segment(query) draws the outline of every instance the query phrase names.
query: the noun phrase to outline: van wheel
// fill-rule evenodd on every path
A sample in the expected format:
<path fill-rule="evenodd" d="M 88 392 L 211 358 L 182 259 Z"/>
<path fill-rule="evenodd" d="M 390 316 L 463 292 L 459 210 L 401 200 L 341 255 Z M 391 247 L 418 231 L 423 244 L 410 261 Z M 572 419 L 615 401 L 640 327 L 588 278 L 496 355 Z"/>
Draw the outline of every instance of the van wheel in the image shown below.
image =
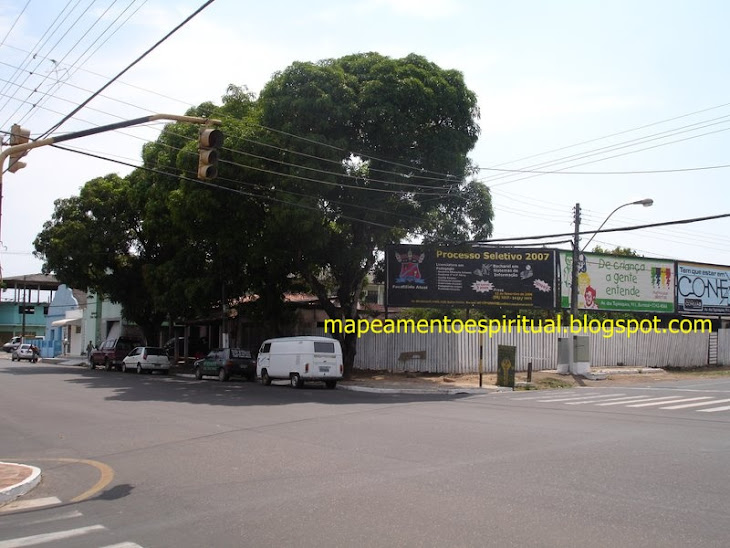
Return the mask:
<path fill-rule="evenodd" d="M 95 366 L 94 362 L 90 360 L 88 364 L 88 368 L 91 370 L 95 370 Z"/>
<path fill-rule="evenodd" d="M 228 381 L 229 380 L 229 376 L 227 371 L 224 368 L 220 368 L 218 374 L 219 381 L 224 382 Z"/>
<path fill-rule="evenodd" d="M 267 386 L 271 385 L 271 379 L 266 369 L 263 369 L 261 373 L 261 380 L 263 385 Z"/>
<path fill-rule="evenodd" d="M 195 370 L 195 376 L 196 380 L 201 380 L 203 379 L 203 375 L 202 370 L 200 367 L 196 367 Z"/>
<path fill-rule="evenodd" d="M 324 382 L 327 389 L 335 389 L 336 387 L 337 381 L 333 380 L 329 380 Z"/>
<path fill-rule="evenodd" d="M 107 358 L 104 363 L 104 368 L 106 371 L 110 371 L 111 369 L 111 365 Z"/>
<path fill-rule="evenodd" d="M 138 363 L 136 367 L 136 373 L 138 374 L 142 374 L 143 372 L 143 370 L 140 363 Z"/>
<path fill-rule="evenodd" d="M 127 373 L 128 371 L 128 367 L 127 369 L 126 363 L 122 363 L 121 367 L 122 373 Z"/>
<path fill-rule="evenodd" d="M 304 382 L 301 378 L 301 376 L 297 373 L 292 373 L 290 377 L 291 386 L 294 388 L 302 388 L 304 384 Z"/>

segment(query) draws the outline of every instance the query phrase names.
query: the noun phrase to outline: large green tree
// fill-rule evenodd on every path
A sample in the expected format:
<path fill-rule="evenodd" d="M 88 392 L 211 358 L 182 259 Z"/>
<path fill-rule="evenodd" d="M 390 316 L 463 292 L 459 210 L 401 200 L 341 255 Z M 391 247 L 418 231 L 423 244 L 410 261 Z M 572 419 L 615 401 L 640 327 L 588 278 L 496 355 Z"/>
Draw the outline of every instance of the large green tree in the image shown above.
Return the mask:
<path fill-rule="evenodd" d="M 84 185 L 78 196 L 56 200 L 52 219 L 45 222 L 42 230 L 34 241 L 36 255 L 44 258 L 43 273 L 53 273 L 64 283 L 72 287 L 88 289 L 101 294 L 122 305 L 124 316 L 138 324 L 151 342 L 157 336 L 164 314 L 156 308 L 145 279 L 154 262 L 154 244 L 143 236 L 142 206 L 138 196 L 133 192 L 128 180 L 113 174 L 91 180 Z"/>
<path fill-rule="evenodd" d="M 271 131 L 270 138 L 278 143 L 279 161 L 273 191 L 286 205 L 277 204 L 267 224 L 287 227 L 288 247 L 294 252 L 299 273 L 308 281 L 330 318 L 355 319 L 358 315 L 358 303 L 364 281 L 385 245 L 410 237 L 451 241 L 490 236 L 493 216 L 488 188 L 469 180 L 472 166 L 467 155 L 479 136 L 477 97 L 466 86 L 461 72 L 441 68 L 417 54 L 395 60 L 372 52 L 312 63 L 295 63 L 272 78 L 259 98 L 263 126 Z M 347 376 L 351 373 L 356 351 L 356 336 L 341 334 Z M 326 280 L 334 281 L 336 299 L 333 303 Z"/>
<path fill-rule="evenodd" d="M 35 240 L 36 255 L 44 259 L 44 272 L 54 272 L 59 279 L 70 286 L 97 291 L 122 305 L 124 316 L 143 327 L 149 341 L 156 340 L 163 319 L 187 319 L 222 309 L 233 299 L 251 292 L 262 295 L 256 305 L 266 312 L 265 317 L 275 333 L 284 316 L 283 295 L 288 286 L 289 275 L 294 269 L 292 255 L 277 251 L 282 247 L 264 234 L 268 203 L 260 198 L 267 187 L 252 183 L 251 172 L 242 167 L 256 162 L 255 158 L 262 155 L 254 135 L 258 130 L 255 98 L 244 88 L 229 86 L 221 107 L 207 102 L 187 112 L 191 116 L 223 118 L 226 141 L 218 177 L 208 184 L 197 180 L 198 126 L 184 123 L 168 124 L 156 141 L 146 144 L 143 150 L 143 165 L 124 178 L 112 175 L 86 182 L 78 196 L 57 201 L 54 213 Z"/>
<path fill-rule="evenodd" d="M 236 296 L 257 292 L 271 331 L 275 333 L 286 315 L 282 298 L 297 274 L 306 280 L 331 318 L 355 319 L 364 282 L 387 244 L 413 237 L 435 242 L 489 237 L 493 218 L 489 189 L 470 179 L 473 168 L 467 155 L 479 136 L 477 100 L 458 71 L 443 69 L 416 54 L 397 60 L 370 52 L 316 63 L 295 63 L 272 78 L 257 101 L 246 89 L 230 85 L 220 107 L 206 102 L 187 114 L 223 119 L 226 139 L 217 180 L 207 183 L 196 181 L 197 127 L 171 123 L 156 141 L 144 146 L 142 167 L 123 179 L 113 175 L 88 182 L 77 197 L 57 202 L 54 215 L 36 239 L 36 250 L 46 261 L 44 268 L 68 284 L 100 291 L 122 304 L 129 318 L 151 330 L 164 317 L 190 316 Z M 341 335 L 347 376 L 351 373 L 356 350 L 356 337 Z"/>

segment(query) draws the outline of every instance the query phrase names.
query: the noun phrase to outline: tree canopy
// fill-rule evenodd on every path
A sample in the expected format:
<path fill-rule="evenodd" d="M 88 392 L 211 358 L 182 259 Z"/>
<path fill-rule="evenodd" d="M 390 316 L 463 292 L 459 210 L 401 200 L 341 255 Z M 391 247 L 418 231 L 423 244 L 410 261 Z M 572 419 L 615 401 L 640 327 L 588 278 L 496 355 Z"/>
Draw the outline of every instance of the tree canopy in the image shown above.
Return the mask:
<path fill-rule="evenodd" d="M 457 70 L 446 70 L 415 54 L 397 60 L 372 52 L 312 63 L 297 62 L 272 77 L 257 99 L 243 87 L 229 86 L 220 106 L 205 102 L 187 114 L 221 118 L 226 139 L 217 179 L 207 184 L 195 180 L 197 161 L 197 128 L 186 123 L 169 124 L 157 140 L 144 146 L 143 166 L 124 178 L 112 175 L 88 181 L 78 197 L 57 201 L 55 212 L 35 241 L 36 253 L 45 259 L 44 271 L 53 272 L 66 284 L 100 291 L 120 303 L 139 325 L 194 314 L 234 296 L 257 293 L 275 332 L 283 296 L 296 276 L 303 278 L 332 318 L 355 319 L 364 282 L 386 245 L 407 238 L 451 242 L 491 236 L 493 212 L 488 188 L 472 179 L 475 170 L 468 157 L 480 134 L 477 99 Z M 351 372 L 356 350 L 354 336 L 341 335 L 347 375 Z"/>

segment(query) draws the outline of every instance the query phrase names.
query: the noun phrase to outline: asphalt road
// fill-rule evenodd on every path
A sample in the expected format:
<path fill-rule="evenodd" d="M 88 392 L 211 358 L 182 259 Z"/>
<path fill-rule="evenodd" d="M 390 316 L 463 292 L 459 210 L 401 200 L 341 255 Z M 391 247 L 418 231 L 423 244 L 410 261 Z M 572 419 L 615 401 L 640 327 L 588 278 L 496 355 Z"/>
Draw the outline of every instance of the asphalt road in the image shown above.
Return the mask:
<path fill-rule="evenodd" d="M 21 502 L 48 506 L 0 509 L 0 548 L 29 545 L 62 547 L 337 546 L 730 546 L 730 410 L 700 411 L 730 405 L 730 380 L 666 383 L 652 387 L 616 387 L 462 396 L 420 396 L 364 393 L 311 387 L 296 391 L 285 385 L 264 387 L 259 384 L 95 371 L 74 367 L 0 361 L 0 460 L 16 459 L 43 468 L 43 482 Z"/>

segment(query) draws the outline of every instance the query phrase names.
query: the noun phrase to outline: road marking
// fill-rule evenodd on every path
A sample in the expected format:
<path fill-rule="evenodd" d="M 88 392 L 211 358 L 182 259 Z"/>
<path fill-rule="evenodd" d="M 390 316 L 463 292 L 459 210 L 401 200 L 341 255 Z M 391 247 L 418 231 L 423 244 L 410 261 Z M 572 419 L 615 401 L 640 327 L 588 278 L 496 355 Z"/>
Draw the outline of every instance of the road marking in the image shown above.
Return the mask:
<path fill-rule="evenodd" d="M 638 396 L 624 396 L 622 397 L 613 397 L 603 400 L 599 401 L 599 403 L 603 403 L 609 401 L 635 400 Z M 580 402 L 569 402 L 565 405 L 579 405 L 595 403 L 595 401 L 582 401 Z M 611 395 L 614 396 L 616 395 Z"/>
<path fill-rule="evenodd" d="M 108 465 L 99 461 L 88 459 L 62 458 L 44 458 L 25 458 L 1 459 L 15 462 L 30 461 L 46 461 L 88 465 L 97 469 L 100 474 L 100 478 L 92 487 L 80 494 L 69 500 L 73 503 L 83 501 L 95 495 L 107 486 L 114 479 L 114 470 Z"/>
<path fill-rule="evenodd" d="M 730 410 L 730 406 L 722 406 L 720 407 L 697 410 L 699 412 L 704 412 L 709 413 Z"/>
<path fill-rule="evenodd" d="M 698 400 L 702 400 L 713 399 L 709 396 L 704 396 L 702 397 L 686 398 L 667 401 L 652 402 L 635 404 L 629 405 L 627 407 L 639 408 L 643 407 L 656 406 L 676 403 L 689 402 Z M 710 403 L 709 401 L 704 403 Z"/>
<path fill-rule="evenodd" d="M 593 399 L 604 398 L 609 398 L 613 396 L 623 396 L 623 394 L 607 394 L 603 395 L 587 395 L 574 397 L 564 398 L 557 398 L 537 400 L 541 403 L 556 402 L 567 402 L 577 400 Z"/>
<path fill-rule="evenodd" d="M 102 525 L 93 525 L 91 526 L 83 527 L 69 530 L 61 531 L 11 539 L 4 541 L 0 541 L 0 548 L 18 548 L 52 542 L 75 537 L 84 535 L 92 532 L 107 529 Z"/>
<path fill-rule="evenodd" d="M 43 498 L 14 501 L 7 504 L 0 509 L 0 512 L 4 512 L 15 511 L 23 509 L 39 508 L 41 507 L 59 504 L 63 501 L 56 497 L 47 497 Z"/>
<path fill-rule="evenodd" d="M 665 407 L 659 408 L 661 409 L 674 410 L 688 408 L 717 404 L 722 403 L 730 402 L 730 399 L 723 399 L 719 400 L 710 401 L 695 403 Z"/>
<path fill-rule="evenodd" d="M 142 546 L 137 544 L 133 542 L 123 542 L 117 544 L 100 547 L 101 548 L 143 548 Z"/>
<path fill-rule="evenodd" d="M 676 396 L 667 396 L 658 398 L 648 397 L 635 398 L 625 401 L 617 401 L 605 403 L 599 403 L 595 406 L 603 406 L 624 405 L 630 403 L 636 403 L 648 401 L 652 401 L 665 400 L 669 399 L 676 398 Z"/>
<path fill-rule="evenodd" d="M 84 516 L 79 510 L 74 510 L 69 512 L 45 518 L 37 519 L 33 519 L 26 522 L 20 522 L 23 527 L 31 526 L 58 521 L 75 518 Z M 14 524 L 18 525 L 18 521 Z"/>

